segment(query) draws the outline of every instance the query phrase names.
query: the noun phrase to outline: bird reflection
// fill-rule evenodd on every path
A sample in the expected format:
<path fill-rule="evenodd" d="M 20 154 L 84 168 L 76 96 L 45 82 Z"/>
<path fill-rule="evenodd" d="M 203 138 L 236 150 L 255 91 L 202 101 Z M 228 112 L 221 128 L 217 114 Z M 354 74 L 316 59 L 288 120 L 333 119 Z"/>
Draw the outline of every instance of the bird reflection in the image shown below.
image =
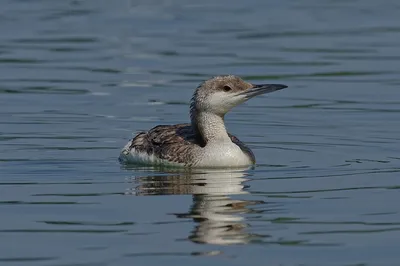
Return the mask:
<path fill-rule="evenodd" d="M 252 201 L 236 199 L 232 199 L 231 196 L 241 194 L 247 194 L 245 184 L 247 180 L 243 171 L 209 171 L 193 173 L 192 172 L 136 177 L 132 179 L 137 185 L 132 192 L 137 195 L 168 195 L 193 194 L 193 203 L 188 213 L 179 213 L 174 215 L 179 218 L 192 218 L 196 225 L 188 239 L 196 243 L 204 243 L 224 245 L 235 244 L 244 244 L 257 237 L 247 232 L 246 229 L 247 225 L 242 214 L 257 212 L 248 206 L 264 203 L 260 201 Z"/>

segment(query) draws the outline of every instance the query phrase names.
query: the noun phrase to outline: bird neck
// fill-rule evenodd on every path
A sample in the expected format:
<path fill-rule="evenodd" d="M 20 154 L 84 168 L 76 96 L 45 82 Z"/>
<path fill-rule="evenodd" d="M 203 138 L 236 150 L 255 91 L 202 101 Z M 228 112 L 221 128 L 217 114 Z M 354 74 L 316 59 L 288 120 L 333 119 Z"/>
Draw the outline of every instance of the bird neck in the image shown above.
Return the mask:
<path fill-rule="evenodd" d="M 191 123 L 197 134 L 201 136 L 205 144 L 215 141 L 221 141 L 230 140 L 229 136 L 226 129 L 224 121 L 224 117 L 210 112 L 195 112 L 195 110 L 192 110 L 191 115 Z"/>

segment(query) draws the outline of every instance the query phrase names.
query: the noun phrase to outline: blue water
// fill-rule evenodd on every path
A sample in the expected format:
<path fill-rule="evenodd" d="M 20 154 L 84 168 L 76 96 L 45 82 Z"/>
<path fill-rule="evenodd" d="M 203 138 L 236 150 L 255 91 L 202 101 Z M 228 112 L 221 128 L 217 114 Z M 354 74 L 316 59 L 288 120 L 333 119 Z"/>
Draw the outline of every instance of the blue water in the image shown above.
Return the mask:
<path fill-rule="evenodd" d="M 396 1 L 332 1 L 328 0 L 280 1 L 132 1 L 125 0 L 97 1 L 4 0 L 0 10 L 0 263 L 6 265 L 292 265 L 397 265 L 399 260 L 400 232 L 399 192 L 400 154 L 400 3 Z M 184 173 L 147 168 L 121 167 L 117 160 L 120 150 L 133 134 L 160 124 L 188 122 L 188 102 L 195 88 L 203 80 L 219 74 L 234 74 L 254 83 L 280 83 L 288 85 L 287 89 L 251 100 L 226 116 L 228 129 L 252 148 L 257 158 L 257 166 L 251 170 Z"/>

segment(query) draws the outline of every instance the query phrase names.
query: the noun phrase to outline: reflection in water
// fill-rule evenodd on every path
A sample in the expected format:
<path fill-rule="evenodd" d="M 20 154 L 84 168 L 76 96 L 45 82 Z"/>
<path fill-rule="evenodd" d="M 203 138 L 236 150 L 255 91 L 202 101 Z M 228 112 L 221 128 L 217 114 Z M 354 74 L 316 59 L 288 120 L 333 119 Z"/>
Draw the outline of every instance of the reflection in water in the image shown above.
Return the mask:
<path fill-rule="evenodd" d="M 248 242 L 256 236 L 248 233 L 245 229 L 247 226 L 244 219 L 240 214 L 254 212 L 256 212 L 247 206 L 263 203 L 259 201 L 253 201 L 232 199 L 230 195 L 243 194 L 248 194 L 243 190 L 245 187 L 245 173 L 241 171 L 232 171 L 228 172 L 218 171 L 209 171 L 201 173 L 183 173 L 171 175 L 147 176 L 133 178 L 138 184 L 135 190 L 135 195 L 158 195 L 189 194 L 193 194 L 193 203 L 188 213 L 174 214 L 179 218 L 192 218 L 197 225 L 189 237 L 190 240 L 197 243 L 205 243 L 225 245 L 232 244 L 243 244 Z"/>

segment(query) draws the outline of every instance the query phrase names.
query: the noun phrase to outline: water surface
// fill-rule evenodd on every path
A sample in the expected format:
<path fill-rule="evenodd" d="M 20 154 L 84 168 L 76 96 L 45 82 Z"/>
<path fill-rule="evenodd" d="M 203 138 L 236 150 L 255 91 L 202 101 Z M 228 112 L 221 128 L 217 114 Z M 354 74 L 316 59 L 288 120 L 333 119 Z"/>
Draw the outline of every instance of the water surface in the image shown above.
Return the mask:
<path fill-rule="evenodd" d="M 398 1 L 255 1 L 93 1 L 8 0 L 3 3 L 0 12 L 0 235 L 0 262 L 9 265 L 210 265 L 397 265 L 399 260 L 400 228 L 399 198 L 400 146 L 400 29 Z M 148 168 L 121 167 L 117 161 L 119 150 L 135 132 L 161 124 L 188 122 L 188 102 L 195 87 L 203 80 L 218 74 L 236 74 L 253 83 L 284 83 L 288 89 L 254 99 L 236 109 L 226 117 L 228 129 L 252 148 L 257 158 L 257 166 L 250 170 L 184 173 Z"/>

